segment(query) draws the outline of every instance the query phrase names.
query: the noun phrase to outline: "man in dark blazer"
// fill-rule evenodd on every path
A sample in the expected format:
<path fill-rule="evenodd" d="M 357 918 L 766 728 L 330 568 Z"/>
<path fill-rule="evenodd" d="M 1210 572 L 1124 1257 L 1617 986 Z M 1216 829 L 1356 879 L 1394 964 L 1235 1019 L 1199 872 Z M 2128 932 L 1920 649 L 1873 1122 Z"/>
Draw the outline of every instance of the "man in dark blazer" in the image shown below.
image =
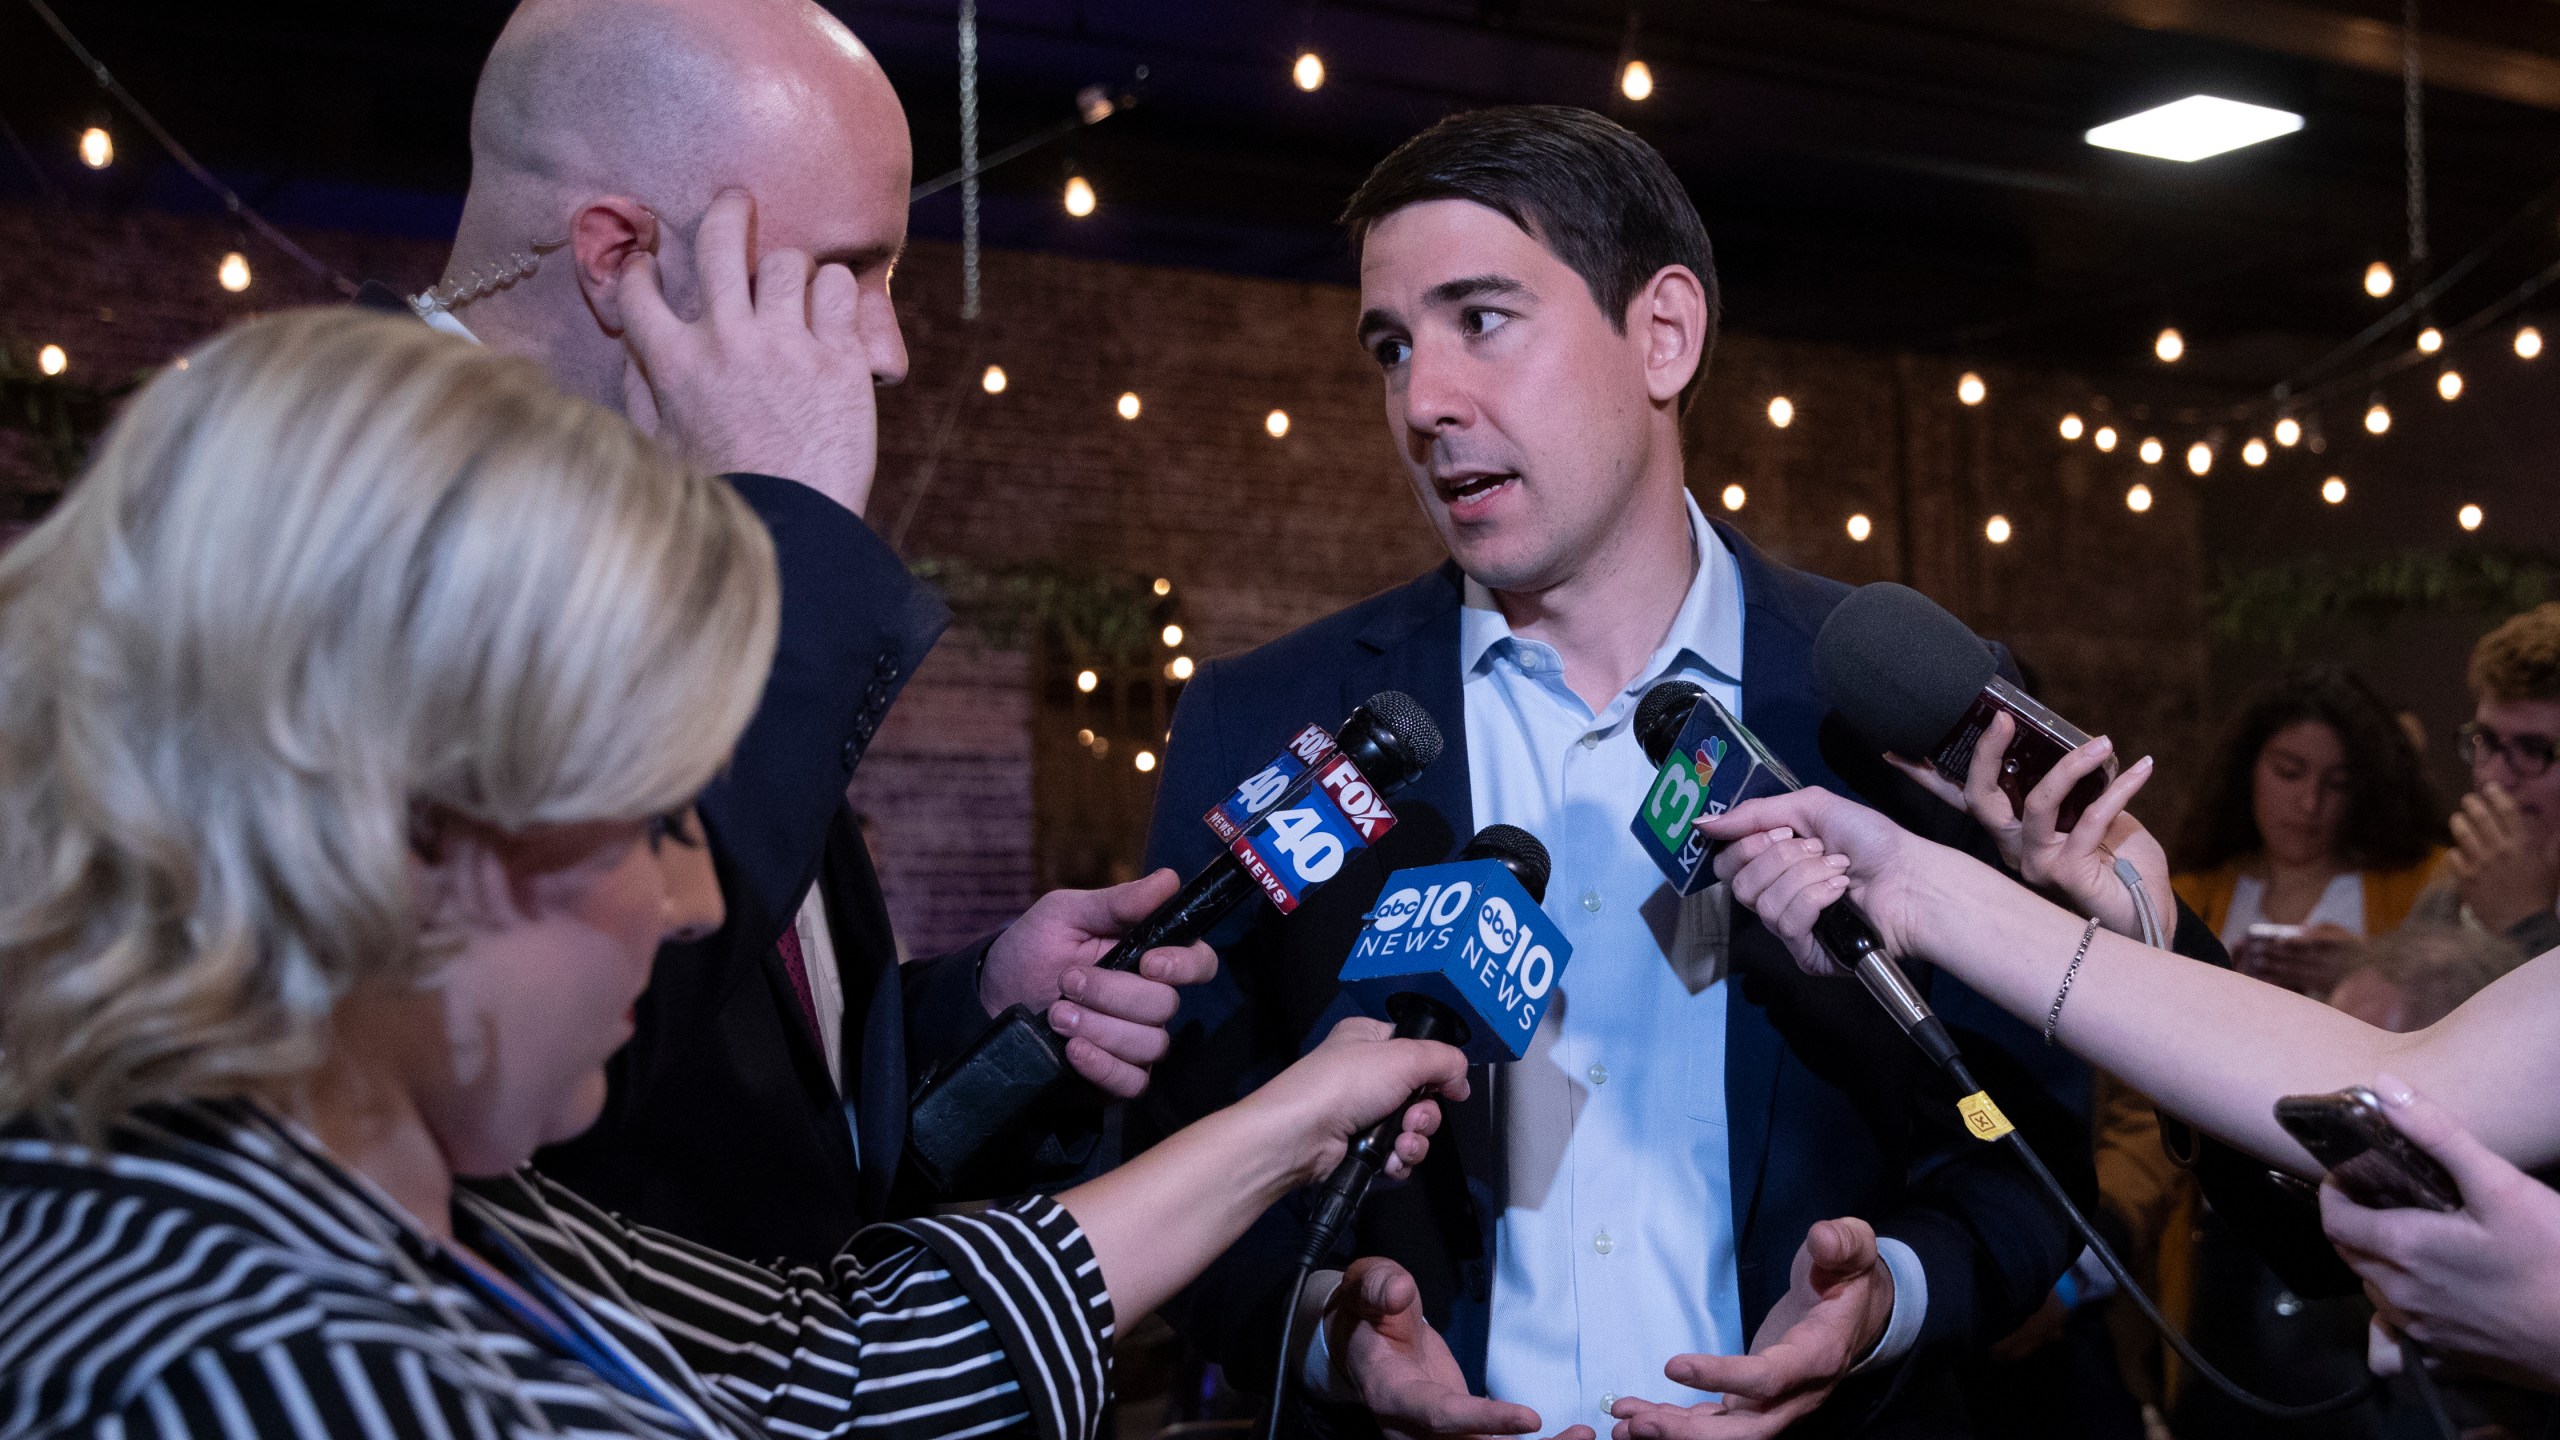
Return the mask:
<path fill-rule="evenodd" d="M 1949 1088 L 1853 980 L 1806 978 L 1754 916 L 1698 896 L 1687 906 L 1616 845 L 1643 795 L 1631 712 L 1646 686 L 1676 674 L 1739 690 L 1741 719 L 1806 782 L 1855 794 L 1944 839 L 1983 838 L 1852 737 L 1813 688 L 1810 645 L 1846 586 L 1773 563 L 1730 526 L 1707 523 L 1683 486 L 1679 419 L 1712 347 L 1716 305 L 1706 237 L 1686 196 L 1650 146 L 1590 112 L 1536 107 L 1452 116 L 1380 164 L 1346 213 L 1362 263 L 1361 342 L 1381 367 L 1397 450 L 1452 563 L 1195 677 L 1176 711 L 1150 860 L 1188 871 L 1218 849 L 1198 817 L 1310 720 L 1331 725 L 1372 692 L 1401 689 L 1435 715 L 1448 741 L 1439 761 L 1393 801 L 1401 822 L 1288 919 L 1264 912 L 1219 934 L 1223 973 L 1186 995 L 1172 1050 L 1129 1122 L 1138 1145 L 1255 1087 L 1350 1009 L 1334 978 L 1388 871 L 1446 860 L 1480 825 L 1526 823 L 1558 856 L 1546 908 L 1581 939 L 1531 1057 L 1485 1078 L 1412 1184 L 1372 1196 L 1354 1228 L 1352 1265 L 1284 1379 L 1272 1371 L 1302 1215 L 1276 1209 L 1168 1313 L 1245 1384 L 1292 1383 L 1324 1419 L 1367 1411 L 1392 1434 L 1464 1434 L 1628 1425 L 1637 1436 L 1761 1435 L 1787 1424 L 1902 1435 L 1964 1432 L 1948 1362 L 1998 1341 L 2037 1308 L 2079 1249 L 2065 1222 L 2009 1157 L 1965 1135 Z M 1626 993 L 1722 1017 L 1705 1035 L 1628 1012 Z M 1704 1215 L 1640 1192 L 1669 1178 L 1697 1182 Z M 1576 789 L 1593 763 L 1639 778 L 1619 788 Z M 1576 1231 L 1561 1215 L 1574 1206 L 1634 1218 Z M 1593 1061 L 1586 1024 L 1618 1026 Z"/>
<path fill-rule="evenodd" d="M 808 0 L 531 0 L 517 9 L 486 62 L 472 112 L 473 179 L 444 283 L 410 303 L 430 325 L 538 359 L 562 387 L 628 413 L 693 462 L 725 474 L 769 527 L 780 566 L 783 611 L 778 651 L 758 713 L 699 809 L 727 904 L 724 928 L 703 941 L 662 947 L 595 1128 L 537 1157 L 543 1170 L 622 1214 L 739 1256 L 821 1265 L 863 1224 L 943 1198 L 907 1191 L 900 1178 L 910 1085 L 1013 1002 L 1045 1006 L 1096 1102 L 1006 1146 L 1007 1165 L 976 1178 L 986 1193 L 1021 1188 L 1079 1165 L 1098 1134 L 1101 1099 L 1135 1094 L 1163 1046 L 1175 990 L 1215 968 L 1206 947 L 1151 953 L 1140 976 L 1096 971 L 1090 964 L 1176 885 L 1168 874 L 1107 890 L 1048 894 L 1008 929 L 954 954 L 901 966 L 875 874 L 846 799 L 846 785 L 893 702 L 951 617 L 862 518 L 877 463 L 873 388 L 902 380 L 907 359 L 886 287 L 905 235 L 911 155 L 900 102 L 859 40 Z"/>

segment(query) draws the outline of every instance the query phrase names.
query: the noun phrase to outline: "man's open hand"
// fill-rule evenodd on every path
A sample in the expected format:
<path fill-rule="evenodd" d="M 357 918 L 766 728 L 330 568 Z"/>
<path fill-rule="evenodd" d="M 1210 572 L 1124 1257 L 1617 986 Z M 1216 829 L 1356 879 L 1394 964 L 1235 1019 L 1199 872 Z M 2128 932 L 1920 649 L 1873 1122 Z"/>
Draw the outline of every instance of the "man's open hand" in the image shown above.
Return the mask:
<path fill-rule="evenodd" d="M 1894 1298 L 1892 1274 L 1878 1253 L 1874 1229 L 1861 1219 L 1843 1218 L 1814 1224 L 1794 1262 L 1792 1288 L 1768 1314 L 1747 1357 L 1682 1355 L 1665 1365 L 1666 1377 L 1689 1388 L 1721 1393 L 1724 1399 L 1686 1407 L 1629 1397 L 1616 1402 L 1613 1440 L 1757 1440 L 1777 1434 L 1819 1406 L 1855 1365 L 1875 1347 L 1891 1320 Z"/>
<path fill-rule="evenodd" d="M 1323 1323 L 1333 1362 L 1384 1433 L 1396 1440 L 1468 1440 L 1537 1432 L 1541 1416 L 1527 1407 L 1474 1396 L 1445 1341 L 1422 1315 L 1419 1289 L 1408 1272 L 1391 1260 L 1372 1256 L 1353 1261 L 1327 1305 Z M 1597 1440 L 1591 1427 L 1573 1425 L 1552 1440 Z"/>
<path fill-rule="evenodd" d="M 703 313 L 691 322 L 678 317 L 665 302 L 654 255 L 639 251 L 628 260 L 618 289 L 626 352 L 626 413 L 689 464 L 714 473 L 753 472 L 800 481 L 860 515 L 873 485 L 877 455 L 876 382 L 856 322 L 860 298 L 854 275 L 843 265 L 814 266 L 807 252 L 778 248 L 752 260 L 753 200 L 735 189 L 713 199 L 692 245 Z"/>
<path fill-rule="evenodd" d="M 1151 1068 L 1169 1048 L 1168 1025 L 1179 1007 L 1178 987 L 1204 982 L 1217 972 L 1216 953 L 1204 944 L 1148 951 L 1135 974 L 1094 968 L 1128 931 L 1180 888 L 1173 871 L 1162 870 L 1133 882 L 1100 890 L 1058 890 L 1041 897 L 990 948 L 981 981 L 980 1002 L 992 1016 L 1018 1003 L 1045 1010 L 1051 1028 L 1067 1038 L 1068 1061 L 1084 1078 L 1116 1098 L 1132 1098 L 1143 1090 Z"/>

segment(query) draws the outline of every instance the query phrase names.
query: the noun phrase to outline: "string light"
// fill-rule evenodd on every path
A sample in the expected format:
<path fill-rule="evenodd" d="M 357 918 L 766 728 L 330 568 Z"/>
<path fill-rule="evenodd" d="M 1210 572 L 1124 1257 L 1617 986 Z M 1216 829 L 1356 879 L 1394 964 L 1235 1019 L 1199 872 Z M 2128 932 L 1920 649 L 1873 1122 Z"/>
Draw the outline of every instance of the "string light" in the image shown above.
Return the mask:
<path fill-rule="evenodd" d="M 1961 376 L 1957 384 L 1957 399 L 1966 406 L 1977 406 L 1986 398 L 1987 388 L 1978 374 L 1968 371 Z"/>
<path fill-rule="evenodd" d="M 2457 521 L 2464 531 L 2477 531 L 2484 522 L 2485 515 L 2481 506 L 2475 503 L 2469 503 L 2462 506 L 2457 513 Z"/>
<path fill-rule="evenodd" d="M 1095 743 L 1095 732 L 1088 728 L 1081 728 L 1077 733 L 1077 742 L 1082 746 L 1089 748 Z"/>
<path fill-rule="evenodd" d="M 2332 475 L 2323 482 L 2320 492 L 2321 498 L 2327 503 L 2334 506 L 2343 503 L 2347 497 L 2348 487 L 2342 477 Z"/>
<path fill-rule="evenodd" d="M 2396 278 L 2388 263 L 2376 260 L 2367 267 L 2363 277 L 2363 287 L 2368 296 L 2377 299 L 2387 297 L 2395 286 Z"/>
<path fill-rule="evenodd" d="M 1853 542 L 1864 542 L 1869 539 L 1873 531 L 1873 526 L 1869 517 L 1862 513 L 1851 514 L 1846 523 L 1846 532 Z"/>
<path fill-rule="evenodd" d="M 2242 447 L 2242 458 L 2245 465 L 2254 468 L 2263 466 L 2268 459 L 2269 451 L 2264 441 L 2256 437 L 2251 437 Z"/>
<path fill-rule="evenodd" d="M 1721 490 L 1720 498 L 1722 505 L 1729 511 L 1738 511 L 1743 508 L 1747 501 L 1747 495 L 1744 487 L 1739 484 L 1729 484 Z"/>
<path fill-rule="evenodd" d="M 103 170 L 113 163 L 115 149 L 112 137 L 104 127 L 92 126 L 82 131 L 77 144 L 78 155 L 84 165 L 94 170 Z"/>
<path fill-rule="evenodd" d="M 233 293 L 238 293 L 246 290 L 252 282 L 252 273 L 248 262 L 242 253 L 235 251 L 224 254 L 217 268 L 217 281 L 223 290 Z"/>
<path fill-rule="evenodd" d="M 2012 535 L 2012 527 L 2006 516 L 1994 515 L 1986 522 L 1984 530 L 1986 539 L 1991 543 L 1997 545 L 2007 543 Z"/>
<path fill-rule="evenodd" d="M 1005 371 L 999 366 L 991 364 L 983 372 L 981 384 L 986 394 L 994 395 L 1003 393 L 1008 386 L 1008 378 Z"/>
<path fill-rule="evenodd" d="M 2165 447 L 2157 437 L 2146 437 L 2141 443 L 2138 451 L 2139 457 L 2144 464 L 2155 465 L 2161 463 L 2165 455 Z"/>
<path fill-rule="evenodd" d="M 1169 680 L 1178 682 L 1188 680 L 1194 672 L 1194 663 L 1189 656 L 1176 655 L 1167 665 L 1164 673 Z"/>
<path fill-rule="evenodd" d="M 2432 355 L 2436 353 L 2443 347 L 2443 333 L 2435 326 L 2428 326 L 2416 336 L 2416 348 L 2421 354 Z"/>
<path fill-rule="evenodd" d="M 2514 352 L 2521 358 L 2527 360 L 2536 359 L 2543 351 L 2543 338 L 2537 327 L 2526 325 L 2518 328 L 2513 340 Z"/>
<path fill-rule="evenodd" d="M 2188 448 L 2185 458 L 2187 466 L 2194 475 L 2201 477 L 2209 473 L 2215 457 L 2213 447 L 2206 441 L 2197 441 Z"/>
<path fill-rule="evenodd" d="M 1140 417 L 1142 407 L 1140 397 L 1134 392 L 1124 392 L 1116 402 L 1116 412 L 1123 420 L 1133 421 Z"/>
<path fill-rule="evenodd" d="M 1769 401 L 1766 412 L 1769 423 L 1778 428 L 1786 428 L 1791 424 L 1795 414 L 1794 406 L 1788 397 L 1782 395 L 1773 398 Z"/>
<path fill-rule="evenodd" d="M 2117 430 L 2111 426 L 2101 426 L 2094 433 L 2092 437 L 2094 447 L 2103 453 L 2111 453 L 2117 448 L 2119 437 Z"/>
<path fill-rule="evenodd" d="M 1159 577 L 1153 581 L 1152 589 L 1154 594 L 1160 597 L 1169 596 L 1173 588 L 1172 583 L 1169 578 Z"/>
<path fill-rule="evenodd" d="M 2374 399 L 2363 418 L 2363 424 L 2368 433 L 2379 437 L 2391 428 L 2392 418 L 2388 408 L 2378 399 Z"/>
<path fill-rule="evenodd" d="M 2059 422 L 2059 434 L 2066 441 L 2078 441 L 2084 433 L 2085 427 L 2081 417 L 2075 413 L 2066 413 Z"/>
<path fill-rule="evenodd" d="M 2278 420 L 2273 429 L 2273 436 L 2279 445 L 2290 448 L 2298 443 L 2302 435 L 2302 427 L 2296 418 L 2285 416 Z"/>
<path fill-rule="evenodd" d="M 2458 399 L 2463 391 L 2464 384 L 2461 374 L 2456 370 L 2447 367 L 2438 377 L 2436 388 L 2441 398 L 2448 402 Z"/>
<path fill-rule="evenodd" d="M 1288 434 L 1291 421 L 1286 411 L 1279 409 L 1272 409 L 1265 418 L 1264 427 L 1268 435 L 1274 439 L 1280 439 Z"/>
<path fill-rule="evenodd" d="M 2175 363 L 2180 360 L 2185 352 L 2185 342 L 2180 332 L 2174 328 L 2163 328 L 2155 339 L 2154 350 L 2158 359 L 2165 363 Z"/>
<path fill-rule="evenodd" d="M 2129 488 L 2125 495 L 2125 504 L 2128 510 L 2136 514 L 2146 513 L 2152 508 L 2154 501 L 2153 491 L 2146 484 L 2136 483 Z"/>
<path fill-rule="evenodd" d="M 1151 750 L 1141 749 L 1133 758 L 1134 768 L 1141 773 L 1151 773 L 1156 767 L 1156 757 Z"/>
<path fill-rule="evenodd" d="M 1077 674 L 1075 682 L 1077 690 L 1082 693 L 1092 693 L 1097 689 L 1099 682 L 1099 675 L 1091 669 L 1084 669 Z"/>
<path fill-rule="evenodd" d="M 40 349 L 37 356 L 38 368 L 42 374 L 49 377 L 62 375 L 67 369 L 67 354 L 59 344 L 47 344 Z"/>
<path fill-rule="evenodd" d="M 1325 83 L 1326 73 L 1324 63 L 1317 54 L 1310 50 L 1301 52 L 1296 58 L 1291 71 L 1292 80 L 1299 89 L 1305 92 L 1315 92 Z"/>
<path fill-rule="evenodd" d="M 1090 748 L 1095 758 L 1106 758 L 1110 749 L 1110 742 L 1108 736 L 1099 736 L 1092 741 Z"/>
<path fill-rule="evenodd" d="M 1179 624 L 1168 624 L 1161 630 L 1160 639 L 1166 648 L 1177 648 L 1183 643 L 1184 631 Z"/>
<path fill-rule="evenodd" d="M 1083 218 L 1091 215 L 1096 207 L 1097 199 L 1092 186 L 1080 173 L 1069 177 L 1064 188 L 1063 203 L 1066 213 L 1075 218 Z"/>
<path fill-rule="evenodd" d="M 1629 60 L 1622 70 L 1619 83 L 1620 92 L 1630 101 L 1643 102 L 1654 93 L 1655 84 L 1653 75 L 1648 65 L 1643 60 Z"/>

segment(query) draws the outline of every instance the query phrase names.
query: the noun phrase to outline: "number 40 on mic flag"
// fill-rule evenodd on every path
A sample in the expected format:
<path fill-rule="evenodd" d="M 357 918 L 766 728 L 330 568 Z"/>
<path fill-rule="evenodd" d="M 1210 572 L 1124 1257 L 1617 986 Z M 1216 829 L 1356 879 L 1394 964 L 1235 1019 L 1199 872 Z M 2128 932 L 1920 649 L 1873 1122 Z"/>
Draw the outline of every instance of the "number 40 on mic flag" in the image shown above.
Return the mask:
<path fill-rule="evenodd" d="M 1203 817 L 1281 914 L 1293 913 L 1306 892 L 1336 876 L 1350 855 L 1374 842 L 1393 826 L 1396 818 L 1380 793 L 1348 756 L 1336 752 L 1330 733 L 1311 724 L 1279 756 Z"/>
<path fill-rule="evenodd" d="M 1723 813 L 1745 800 L 1802 788 L 1791 772 L 1709 694 L 1701 696 L 1630 826 L 1635 837 L 1681 895 L 1692 894 L 1714 882 L 1711 845 L 1694 827 L 1698 819 Z"/>

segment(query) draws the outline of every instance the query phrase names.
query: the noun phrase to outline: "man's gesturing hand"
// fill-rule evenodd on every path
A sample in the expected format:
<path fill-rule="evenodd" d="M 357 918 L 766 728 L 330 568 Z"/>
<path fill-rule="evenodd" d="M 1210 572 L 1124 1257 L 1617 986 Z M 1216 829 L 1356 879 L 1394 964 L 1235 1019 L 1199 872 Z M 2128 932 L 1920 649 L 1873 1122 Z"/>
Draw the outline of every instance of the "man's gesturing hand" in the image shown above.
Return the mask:
<path fill-rule="evenodd" d="M 1179 1005 L 1178 987 L 1204 982 L 1217 972 L 1216 953 L 1203 944 L 1149 951 L 1135 974 L 1093 968 L 1130 928 L 1180 888 L 1174 871 L 1162 870 L 1133 882 L 1101 890 L 1059 890 L 1040 897 L 989 949 L 979 999 L 991 1016 L 1017 1003 L 1045 1009 L 1051 1029 L 1068 1038 L 1067 1057 L 1079 1074 L 1114 1097 L 1132 1098 L 1144 1089 L 1150 1068 L 1169 1047 L 1167 1028 Z"/>
<path fill-rule="evenodd" d="M 2486 782 L 2474 793 L 2465 796 L 2449 824 L 2457 846 L 2446 858 L 2446 867 L 2474 915 L 2487 927 L 2501 933 L 2528 917 L 2551 911 L 2560 894 L 2560 845 L 2537 835 L 2512 796 L 2495 782 Z"/>
<path fill-rule="evenodd" d="M 1474 1396 L 1445 1341 L 1422 1316 L 1419 1288 L 1402 1266 L 1381 1257 L 1364 1257 L 1352 1263 L 1327 1305 L 1323 1325 L 1332 1359 L 1384 1433 L 1396 1440 L 1421 1440 L 1425 1437 L 1484 1437 L 1534 1433 L 1542 1423 L 1538 1413 L 1526 1407 Z M 1573 1425 L 1553 1440 L 1597 1440 L 1591 1427 Z"/>
<path fill-rule="evenodd" d="M 1678 1355 L 1664 1367 L 1667 1378 L 1694 1389 L 1723 1393 L 1723 1400 L 1685 1407 L 1627 1397 L 1614 1406 L 1613 1440 L 1756 1440 L 1777 1434 L 1816 1408 L 1883 1335 L 1892 1317 L 1894 1289 L 1891 1273 L 1878 1253 L 1874 1229 L 1861 1219 L 1843 1218 L 1814 1224 L 1794 1262 L 1792 1288 L 1769 1313 L 1748 1356 Z"/>
<path fill-rule="evenodd" d="M 618 287 L 626 350 L 625 397 L 630 417 L 690 464 L 711 472 L 754 472 L 796 480 L 861 514 L 876 470 L 877 422 L 873 376 L 856 324 L 860 296 L 853 274 L 842 264 L 814 267 L 807 252 L 778 248 L 752 260 L 753 200 L 733 189 L 715 198 L 702 220 L 693 245 L 702 314 L 691 322 L 677 317 L 664 299 L 655 255 L 634 253 Z"/>

